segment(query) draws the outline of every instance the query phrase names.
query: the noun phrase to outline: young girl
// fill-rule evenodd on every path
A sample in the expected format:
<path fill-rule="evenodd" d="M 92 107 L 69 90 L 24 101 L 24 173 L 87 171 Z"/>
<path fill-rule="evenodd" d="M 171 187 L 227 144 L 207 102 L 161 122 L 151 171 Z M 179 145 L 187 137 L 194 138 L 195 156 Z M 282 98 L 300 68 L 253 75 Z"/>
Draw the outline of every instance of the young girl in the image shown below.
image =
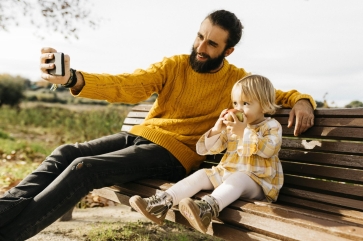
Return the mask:
<path fill-rule="evenodd" d="M 197 151 L 199 155 L 216 154 L 226 150 L 222 159 L 218 165 L 209 169 L 201 169 L 180 181 L 164 192 L 160 192 L 148 198 L 137 196 L 130 197 L 130 205 L 136 210 L 154 222 L 162 224 L 168 210 L 173 206 L 179 204 L 179 209 L 181 213 L 195 229 L 205 233 L 213 217 L 217 217 L 220 211 L 240 197 L 248 199 L 261 200 L 265 198 L 268 202 L 276 201 L 280 190 L 283 184 L 283 173 L 281 164 L 278 157 L 282 138 L 282 129 L 280 123 L 273 119 L 264 117 L 264 113 L 273 114 L 278 106 L 274 104 L 275 98 L 275 90 L 272 84 L 267 78 L 257 75 L 250 75 L 236 82 L 231 93 L 233 108 L 243 112 L 243 122 L 239 121 L 235 114 L 228 112 L 234 120 L 229 122 L 226 117 L 227 110 L 222 111 L 220 117 L 212 128 L 200 138 L 196 145 Z M 190 197 L 202 190 L 213 190 L 210 195 L 203 196 L 201 200 L 194 201 Z"/>

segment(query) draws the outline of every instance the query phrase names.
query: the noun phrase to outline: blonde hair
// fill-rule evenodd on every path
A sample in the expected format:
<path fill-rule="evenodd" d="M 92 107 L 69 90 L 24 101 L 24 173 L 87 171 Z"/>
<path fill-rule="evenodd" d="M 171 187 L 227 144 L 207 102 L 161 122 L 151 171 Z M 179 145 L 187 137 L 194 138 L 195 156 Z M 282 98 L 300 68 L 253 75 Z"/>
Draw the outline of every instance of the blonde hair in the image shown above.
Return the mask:
<path fill-rule="evenodd" d="M 247 100 L 251 100 L 253 99 L 258 101 L 264 113 L 270 114 L 274 114 L 277 108 L 280 108 L 280 106 L 275 104 L 275 90 L 270 80 L 263 76 L 259 75 L 250 75 L 241 79 L 235 83 L 232 89 L 232 95 L 237 92 Z"/>

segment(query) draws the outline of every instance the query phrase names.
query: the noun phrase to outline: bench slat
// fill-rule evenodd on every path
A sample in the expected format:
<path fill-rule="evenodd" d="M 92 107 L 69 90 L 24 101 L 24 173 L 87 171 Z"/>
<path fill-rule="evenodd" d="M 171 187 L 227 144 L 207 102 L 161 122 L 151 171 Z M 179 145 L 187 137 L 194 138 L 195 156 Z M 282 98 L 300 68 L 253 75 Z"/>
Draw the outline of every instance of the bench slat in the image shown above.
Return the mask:
<path fill-rule="evenodd" d="M 340 197 L 319 193 L 303 190 L 288 187 L 284 186 L 280 191 L 281 194 L 283 194 L 300 198 L 308 200 L 318 201 L 322 203 L 337 205 L 337 206 L 358 210 L 363 211 L 363 209 L 362 200 L 355 200 L 347 198 Z"/>
<path fill-rule="evenodd" d="M 335 194 L 334 195 L 340 196 L 347 195 L 351 195 L 352 198 L 363 200 L 363 184 L 362 186 L 354 185 L 348 185 L 344 183 L 340 183 L 315 179 L 308 178 L 304 177 L 289 175 L 290 174 L 285 174 L 284 179 L 285 177 L 285 182 L 287 187 L 293 185 L 294 187 L 305 188 L 310 188 L 315 190 L 316 191 L 321 191 L 334 192 Z"/>
<path fill-rule="evenodd" d="M 355 128 L 333 127 L 325 127 L 313 126 L 305 132 L 301 134 L 301 138 L 307 137 L 312 138 L 332 139 L 339 140 L 353 140 L 351 141 L 357 140 L 355 141 L 363 140 L 363 129 L 361 128 Z M 282 125 L 282 130 L 284 134 L 284 136 L 293 136 L 294 129 L 292 128 L 287 128 L 287 126 L 286 125 Z"/>
<path fill-rule="evenodd" d="M 317 108 L 314 112 L 315 119 L 316 118 L 322 117 L 327 118 L 335 118 L 339 117 L 348 118 L 363 118 L 363 110 L 362 106 L 357 108 Z M 280 108 L 282 109 L 278 109 L 274 115 L 275 116 L 287 116 L 288 118 L 291 109 L 287 108 Z"/>
<path fill-rule="evenodd" d="M 332 118 L 320 117 L 316 117 L 314 120 L 314 126 L 331 127 L 359 127 L 363 126 L 363 118 Z M 286 116 L 281 116 L 279 117 L 275 117 L 273 118 L 280 122 L 279 123 L 283 125 L 287 125 L 288 123 L 288 117 Z"/>
<path fill-rule="evenodd" d="M 292 196 L 288 196 L 283 194 L 280 194 L 279 198 L 276 204 L 275 205 L 283 204 L 284 205 L 291 205 L 297 207 L 301 207 L 301 209 L 297 208 L 300 212 L 308 212 L 306 213 L 317 212 L 314 210 L 319 210 L 317 211 L 322 212 L 331 213 L 338 216 L 339 218 L 341 215 L 341 219 L 347 220 L 354 223 L 358 222 L 359 219 L 359 223 L 363 225 L 363 213 L 359 211 L 349 209 L 330 205 L 310 200 L 304 199 L 298 197 L 298 198 Z"/>
<path fill-rule="evenodd" d="M 344 153 L 359 154 L 363 155 L 363 146 L 362 148 L 363 143 L 362 142 L 358 143 L 354 142 L 346 142 L 336 141 L 334 142 L 322 140 L 311 140 L 297 139 L 293 139 L 283 138 L 282 148 L 285 149 L 299 149 L 315 151 L 320 151 L 338 153 Z"/>
<path fill-rule="evenodd" d="M 153 103 L 143 103 L 145 104 L 140 104 L 133 106 L 131 112 L 135 111 L 148 112 L 149 112 L 150 108 L 151 110 L 152 104 Z"/>
<path fill-rule="evenodd" d="M 318 108 L 314 111 L 314 115 L 318 117 L 322 116 L 326 118 L 337 117 L 341 116 L 345 117 L 362 118 L 363 118 L 363 108 L 359 107 L 357 108 Z"/>
<path fill-rule="evenodd" d="M 125 117 L 124 124 L 129 125 L 136 125 L 141 124 L 144 120 L 144 118 L 139 118 L 141 119 L 135 118 L 131 118 L 127 117 L 126 119 Z"/>
<path fill-rule="evenodd" d="M 126 131 L 126 132 L 130 131 L 133 126 L 134 125 L 129 125 L 123 124 L 125 125 L 122 125 L 121 131 Z"/>
<path fill-rule="evenodd" d="M 130 112 L 127 116 L 129 118 L 139 118 L 144 119 L 148 114 L 148 112 L 134 111 Z"/>
<path fill-rule="evenodd" d="M 350 183 L 363 184 L 363 170 L 351 169 L 335 167 L 324 166 L 312 164 L 296 163 L 283 160 L 281 161 L 284 172 L 290 174 L 324 179 L 341 181 L 345 181 Z"/>
<path fill-rule="evenodd" d="M 326 166 L 331 166 L 361 169 L 363 169 L 363 156 L 355 156 L 347 154 L 343 154 L 323 153 L 309 151 L 291 150 L 281 149 L 279 155 L 280 160 L 295 162 L 301 162 L 311 164 L 318 164 Z M 285 172 L 288 172 L 287 168 Z"/>

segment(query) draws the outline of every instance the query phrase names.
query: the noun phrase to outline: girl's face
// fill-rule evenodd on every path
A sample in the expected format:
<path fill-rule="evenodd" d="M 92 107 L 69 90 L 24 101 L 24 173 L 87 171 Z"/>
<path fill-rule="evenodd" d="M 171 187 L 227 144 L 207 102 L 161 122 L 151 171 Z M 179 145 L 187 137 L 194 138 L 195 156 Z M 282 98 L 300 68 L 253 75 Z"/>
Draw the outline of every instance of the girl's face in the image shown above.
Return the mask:
<path fill-rule="evenodd" d="M 254 99 L 250 100 L 245 99 L 243 95 L 241 97 L 240 90 L 236 91 L 232 91 L 234 92 L 232 95 L 232 100 L 234 108 L 239 110 L 243 112 L 247 119 L 247 123 L 252 125 L 257 124 L 261 122 L 265 119 L 263 111 L 260 104 L 257 100 Z"/>

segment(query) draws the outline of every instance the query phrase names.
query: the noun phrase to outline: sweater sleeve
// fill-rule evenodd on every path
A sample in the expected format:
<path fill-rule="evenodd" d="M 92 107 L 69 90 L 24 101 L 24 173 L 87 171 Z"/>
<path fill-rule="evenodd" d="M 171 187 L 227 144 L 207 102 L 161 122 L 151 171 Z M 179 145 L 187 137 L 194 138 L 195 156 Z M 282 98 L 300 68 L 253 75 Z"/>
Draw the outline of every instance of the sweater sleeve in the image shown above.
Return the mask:
<path fill-rule="evenodd" d="M 284 92 L 280 90 L 276 90 L 276 104 L 280 105 L 283 107 L 287 108 L 291 108 L 295 105 L 298 100 L 303 99 L 308 99 L 311 104 L 314 110 L 315 108 L 316 110 L 316 103 L 315 101 L 310 95 L 306 94 L 302 94 L 300 93 L 296 90 L 291 90 L 287 92 Z"/>
<path fill-rule="evenodd" d="M 104 74 L 99 74 L 89 73 L 81 71 L 85 81 L 85 85 L 81 91 L 81 92 L 74 96 L 101 100 L 105 100 L 109 102 L 117 102 L 134 104 L 147 99 L 154 93 L 159 93 L 170 75 L 175 72 L 176 61 L 172 61 L 168 58 L 164 58 L 163 61 L 153 64 L 147 70 L 139 69 L 135 70 L 132 74 L 120 74 L 116 75 Z"/>

